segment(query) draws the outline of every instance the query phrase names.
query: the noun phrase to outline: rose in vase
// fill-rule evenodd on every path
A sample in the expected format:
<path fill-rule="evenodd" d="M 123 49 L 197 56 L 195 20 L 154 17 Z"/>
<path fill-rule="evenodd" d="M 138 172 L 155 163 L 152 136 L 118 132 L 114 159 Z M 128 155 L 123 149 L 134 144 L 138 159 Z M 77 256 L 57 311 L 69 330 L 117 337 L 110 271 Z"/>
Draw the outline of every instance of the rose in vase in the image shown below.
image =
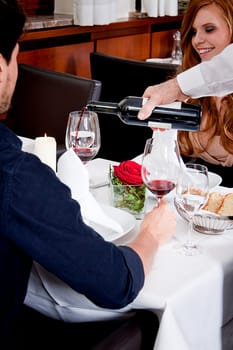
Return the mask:
<path fill-rule="evenodd" d="M 145 198 L 146 188 L 143 182 L 141 175 L 141 165 L 131 160 L 121 162 L 118 166 L 115 165 L 110 168 L 110 181 L 112 189 L 113 202 L 114 206 L 120 208 L 125 209 L 139 218 L 142 213 L 143 213 L 144 209 Z"/>

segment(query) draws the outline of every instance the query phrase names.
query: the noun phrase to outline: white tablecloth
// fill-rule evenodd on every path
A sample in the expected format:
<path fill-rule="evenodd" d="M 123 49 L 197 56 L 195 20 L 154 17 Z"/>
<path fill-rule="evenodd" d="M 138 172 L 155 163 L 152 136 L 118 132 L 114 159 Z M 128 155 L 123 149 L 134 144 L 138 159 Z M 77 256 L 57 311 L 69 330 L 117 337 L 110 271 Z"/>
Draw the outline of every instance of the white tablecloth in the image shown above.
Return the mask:
<path fill-rule="evenodd" d="M 160 318 L 160 325 L 158 335 L 156 339 L 154 350 L 222 350 L 221 327 L 233 318 L 233 230 L 226 231 L 221 235 L 207 235 L 196 233 L 194 235 L 202 249 L 202 254 L 197 256 L 183 256 L 177 253 L 175 246 L 183 240 L 187 231 L 187 223 L 177 215 L 178 224 L 175 238 L 159 250 L 155 257 L 152 270 L 147 277 L 143 288 L 131 307 L 152 309 Z M 109 191 L 107 187 L 94 190 L 93 192 L 99 201 L 109 201 Z M 132 237 L 130 235 L 117 243 L 125 242 Z M 225 191 L 219 185 L 216 190 Z M 150 200 L 149 206 L 153 204 L 153 200 Z"/>
<path fill-rule="evenodd" d="M 221 327 L 233 318 L 233 300 L 232 296 L 233 286 L 233 230 L 226 231 L 221 235 L 212 236 L 195 233 L 195 237 L 202 248 L 202 254 L 197 256 L 183 256 L 177 253 L 175 246 L 184 239 L 187 229 L 187 223 L 177 215 L 178 223 L 177 232 L 175 238 L 160 249 L 154 258 L 153 267 L 146 279 L 144 287 L 134 302 L 120 312 L 134 308 L 144 308 L 153 310 L 160 317 L 160 325 L 158 335 L 156 339 L 154 350 L 221 350 Z M 93 319 L 98 318 L 98 310 L 100 317 L 108 317 L 108 312 L 94 307 L 84 297 L 81 301 L 74 291 L 67 291 L 68 286 L 63 286 L 60 291 L 50 286 L 51 281 L 48 277 L 47 282 L 50 296 L 55 291 L 55 300 L 59 303 L 57 313 L 61 318 L 76 312 L 80 315 L 80 311 L 89 318 L 93 313 Z M 109 186 L 91 189 L 96 199 L 104 203 L 109 203 Z M 138 220 L 135 228 L 125 236 L 119 239 L 117 243 L 124 243 L 131 239 L 137 233 L 140 222 Z M 95 174 L 105 170 L 106 163 L 95 160 Z M 118 313 L 109 311 L 109 318 L 113 317 Z M 149 199 L 148 206 L 153 205 L 153 199 Z M 79 304 L 76 309 L 75 297 Z M 62 315 L 63 310 L 66 315 Z M 90 176 L 92 172 L 90 168 Z"/>

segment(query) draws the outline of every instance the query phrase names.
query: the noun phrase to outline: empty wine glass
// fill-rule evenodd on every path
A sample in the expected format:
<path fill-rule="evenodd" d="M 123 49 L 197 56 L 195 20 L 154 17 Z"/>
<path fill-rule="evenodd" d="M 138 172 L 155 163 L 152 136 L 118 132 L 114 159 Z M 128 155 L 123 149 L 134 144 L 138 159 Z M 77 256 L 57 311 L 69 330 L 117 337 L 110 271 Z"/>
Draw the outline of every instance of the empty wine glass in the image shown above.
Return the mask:
<path fill-rule="evenodd" d="M 209 191 L 209 187 L 208 170 L 206 166 L 200 164 L 188 163 L 183 170 L 182 176 L 179 179 L 176 190 L 175 202 L 175 206 L 179 206 L 183 211 L 187 213 L 189 220 L 188 234 L 184 242 L 178 249 L 186 255 L 196 255 L 201 253 L 200 247 L 196 244 L 192 237 L 193 225 L 193 217 L 197 211 L 201 209 L 206 202 L 208 197 Z"/>
<path fill-rule="evenodd" d="M 158 131 L 154 133 L 154 137 L 147 140 L 144 150 L 142 161 L 142 177 L 143 181 L 146 186 L 156 197 L 158 204 L 161 198 L 162 198 L 167 194 L 174 189 L 177 183 L 180 172 L 180 155 L 178 145 L 176 140 L 167 136 L 166 131 L 162 132 Z"/>
<path fill-rule="evenodd" d="M 66 147 L 68 149 L 72 147 L 74 151 L 85 164 L 90 160 L 94 158 L 97 154 L 100 148 L 101 142 L 99 122 L 97 114 L 94 112 L 83 109 L 84 110 L 78 111 L 73 111 L 69 113 L 65 139 Z"/>

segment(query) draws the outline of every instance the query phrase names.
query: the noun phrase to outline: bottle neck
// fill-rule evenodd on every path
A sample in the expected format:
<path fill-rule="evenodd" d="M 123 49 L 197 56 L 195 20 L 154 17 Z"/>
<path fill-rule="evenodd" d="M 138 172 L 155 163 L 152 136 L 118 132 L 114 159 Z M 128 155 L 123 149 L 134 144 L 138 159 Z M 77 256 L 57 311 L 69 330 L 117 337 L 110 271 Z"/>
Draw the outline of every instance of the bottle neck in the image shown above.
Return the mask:
<path fill-rule="evenodd" d="M 93 111 L 97 113 L 102 113 L 106 114 L 119 115 L 120 111 L 120 109 L 118 103 L 111 102 L 95 101 L 90 101 L 86 106 L 87 109 L 91 111 Z"/>

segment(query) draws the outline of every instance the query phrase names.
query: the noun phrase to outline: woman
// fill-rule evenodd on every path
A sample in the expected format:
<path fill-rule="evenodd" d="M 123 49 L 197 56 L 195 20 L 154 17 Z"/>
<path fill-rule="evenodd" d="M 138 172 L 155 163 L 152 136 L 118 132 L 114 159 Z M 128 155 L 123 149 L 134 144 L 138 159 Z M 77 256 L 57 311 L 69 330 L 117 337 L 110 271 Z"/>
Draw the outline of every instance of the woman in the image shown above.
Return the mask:
<path fill-rule="evenodd" d="M 221 176 L 223 180 L 221 185 L 231 187 L 233 186 L 232 174 L 233 170 L 233 93 L 223 97 L 204 97 L 197 99 L 189 99 L 188 102 L 201 104 L 203 113 L 201 124 L 200 131 L 196 132 L 179 131 L 178 137 L 181 153 L 185 161 L 190 161 L 207 165 L 209 171 L 217 173 Z M 182 22 L 181 31 L 183 58 L 181 68 L 182 72 L 202 62 L 210 60 L 216 55 L 220 53 L 226 46 L 233 42 L 233 36 L 232 32 L 233 24 L 233 0 L 190 0 Z"/>

